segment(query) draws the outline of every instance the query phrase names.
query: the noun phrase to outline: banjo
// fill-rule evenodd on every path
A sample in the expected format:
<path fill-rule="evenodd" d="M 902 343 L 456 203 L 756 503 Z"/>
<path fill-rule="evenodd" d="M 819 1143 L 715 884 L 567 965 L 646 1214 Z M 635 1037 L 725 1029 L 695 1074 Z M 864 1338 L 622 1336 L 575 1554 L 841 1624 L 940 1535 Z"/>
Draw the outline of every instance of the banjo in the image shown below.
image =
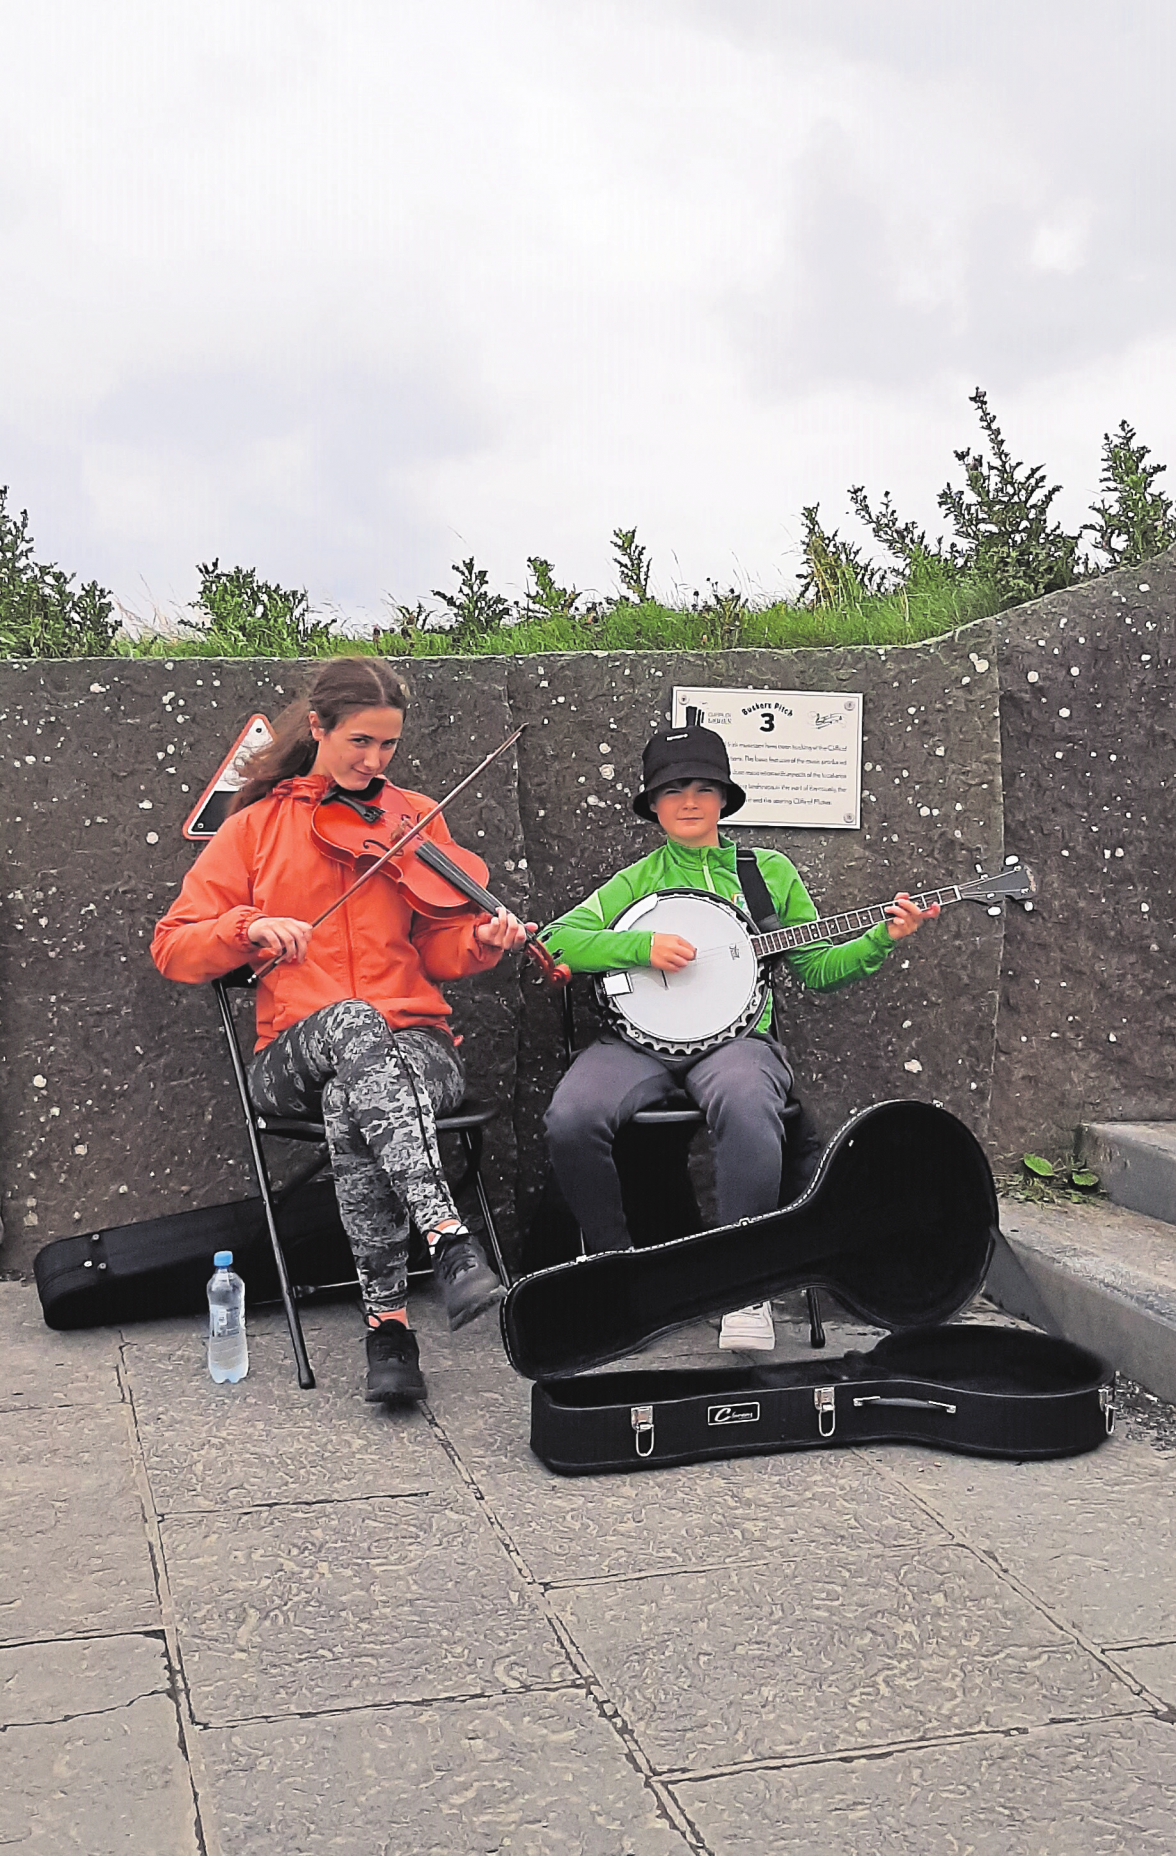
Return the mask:
<path fill-rule="evenodd" d="M 753 1030 L 764 1012 L 770 987 L 770 959 L 792 948 L 857 933 L 886 919 L 886 903 L 761 933 L 743 908 L 711 892 L 675 888 L 636 900 L 609 924 L 615 930 L 640 929 L 682 936 L 696 947 L 695 959 L 673 974 L 648 967 L 602 973 L 596 980 L 597 996 L 613 1030 L 632 1044 L 671 1057 L 694 1057 Z M 1033 871 L 1017 865 L 997 874 L 927 892 L 911 899 L 922 909 L 966 900 L 986 904 L 995 914 L 1001 898 L 1028 900 L 1038 892 Z"/>

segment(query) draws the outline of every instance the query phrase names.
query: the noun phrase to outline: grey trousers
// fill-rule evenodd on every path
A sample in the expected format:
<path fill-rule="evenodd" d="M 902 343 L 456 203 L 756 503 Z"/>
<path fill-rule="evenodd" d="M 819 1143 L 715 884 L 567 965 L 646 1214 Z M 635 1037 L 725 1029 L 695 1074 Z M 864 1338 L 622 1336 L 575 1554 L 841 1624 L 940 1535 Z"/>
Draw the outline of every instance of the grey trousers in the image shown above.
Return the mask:
<path fill-rule="evenodd" d="M 703 1110 L 715 1146 L 715 1175 L 719 1217 L 724 1223 L 776 1209 L 780 1189 L 784 1132 L 783 1113 L 793 1078 L 783 1049 L 774 1039 L 756 1035 L 737 1038 L 698 1059 L 668 1060 L 608 1035 L 579 1054 L 558 1086 L 544 1119 L 549 1153 L 559 1185 L 582 1230 L 587 1251 L 627 1248 L 631 1240 L 625 1224 L 619 1180 L 612 1156 L 612 1143 L 619 1128 L 640 1110 L 654 1107 L 680 1088 Z"/>
<path fill-rule="evenodd" d="M 406 1306 L 410 1219 L 423 1236 L 458 1214 L 440 1162 L 434 1116 L 455 1109 L 464 1091 L 464 1071 L 455 1047 L 445 1035 L 423 1027 L 392 1031 L 380 1013 L 366 1001 L 348 1000 L 319 1011 L 283 1032 L 251 1061 L 248 1071 L 249 1092 L 257 1109 L 291 1117 L 321 1118 L 326 1132 L 340 1216 L 352 1249 L 365 1310 L 370 1316 L 394 1312 Z"/>

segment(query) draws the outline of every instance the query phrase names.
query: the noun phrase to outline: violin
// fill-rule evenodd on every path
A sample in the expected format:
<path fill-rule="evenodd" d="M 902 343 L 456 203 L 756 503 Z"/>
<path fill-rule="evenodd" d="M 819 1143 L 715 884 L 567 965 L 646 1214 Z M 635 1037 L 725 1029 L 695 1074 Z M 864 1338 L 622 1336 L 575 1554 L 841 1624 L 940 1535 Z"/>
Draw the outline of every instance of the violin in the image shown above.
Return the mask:
<path fill-rule="evenodd" d="M 312 821 L 312 836 L 326 855 L 353 871 L 358 879 L 366 878 L 380 863 L 415 913 L 442 921 L 468 908 L 471 903 L 492 916 L 506 907 L 487 887 L 488 865 L 475 853 L 455 843 L 442 847 L 419 831 L 397 850 L 390 840 L 393 827 L 402 838 L 422 821 L 407 813 L 395 818 L 376 800 L 384 794 L 396 794 L 382 778 L 356 794 L 333 786 L 316 805 Z M 570 981 L 570 969 L 558 963 L 533 931 L 528 931 L 523 951 L 537 964 L 546 983 L 560 988 Z M 375 834 L 382 829 L 389 835 L 388 841 Z"/>
<path fill-rule="evenodd" d="M 384 791 L 384 779 L 355 795 L 335 786 L 316 807 L 312 828 L 322 850 L 354 871 L 354 882 L 309 925 L 315 929 L 384 867 L 418 912 L 442 917 L 471 903 L 493 915 L 505 906 L 484 887 L 489 870 L 480 858 L 453 843 L 448 853 L 423 836 L 425 827 L 521 737 L 525 722 L 432 806 L 415 819 L 405 818 L 397 836 L 386 846 L 369 831 L 385 821 L 385 812 L 369 795 Z M 546 981 L 553 986 L 566 986 L 571 976 L 569 967 L 557 963 L 533 931 L 527 931 L 524 951 L 538 964 Z M 323 805 L 340 800 L 360 824 L 340 826 L 333 820 L 329 837 L 318 830 L 318 816 Z M 252 972 L 249 984 L 254 987 L 286 957 L 278 953 Z"/>

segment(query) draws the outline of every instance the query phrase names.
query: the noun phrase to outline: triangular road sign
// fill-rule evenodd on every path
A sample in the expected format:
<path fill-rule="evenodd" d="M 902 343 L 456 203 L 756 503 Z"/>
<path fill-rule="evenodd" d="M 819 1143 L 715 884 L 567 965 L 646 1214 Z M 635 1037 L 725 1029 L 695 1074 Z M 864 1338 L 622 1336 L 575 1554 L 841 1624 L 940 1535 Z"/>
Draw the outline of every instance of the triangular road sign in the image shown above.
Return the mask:
<path fill-rule="evenodd" d="M 229 801 L 245 782 L 240 766 L 253 752 L 267 745 L 275 738 L 267 717 L 261 714 L 253 714 L 238 736 L 183 826 L 183 835 L 190 840 L 203 842 L 212 838 L 225 818 Z"/>

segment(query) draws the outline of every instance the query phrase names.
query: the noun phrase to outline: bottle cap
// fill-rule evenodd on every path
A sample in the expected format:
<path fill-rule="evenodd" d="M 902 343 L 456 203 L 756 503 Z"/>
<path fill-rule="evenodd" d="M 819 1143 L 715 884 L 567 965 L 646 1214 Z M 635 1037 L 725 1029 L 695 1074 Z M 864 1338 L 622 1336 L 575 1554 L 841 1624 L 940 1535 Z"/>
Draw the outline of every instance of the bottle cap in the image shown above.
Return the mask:
<path fill-rule="evenodd" d="M 233 1252 L 226 1250 L 222 1250 L 215 1253 L 213 1259 L 214 1267 L 227 1269 L 232 1265 L 233 1259 Z"/>

